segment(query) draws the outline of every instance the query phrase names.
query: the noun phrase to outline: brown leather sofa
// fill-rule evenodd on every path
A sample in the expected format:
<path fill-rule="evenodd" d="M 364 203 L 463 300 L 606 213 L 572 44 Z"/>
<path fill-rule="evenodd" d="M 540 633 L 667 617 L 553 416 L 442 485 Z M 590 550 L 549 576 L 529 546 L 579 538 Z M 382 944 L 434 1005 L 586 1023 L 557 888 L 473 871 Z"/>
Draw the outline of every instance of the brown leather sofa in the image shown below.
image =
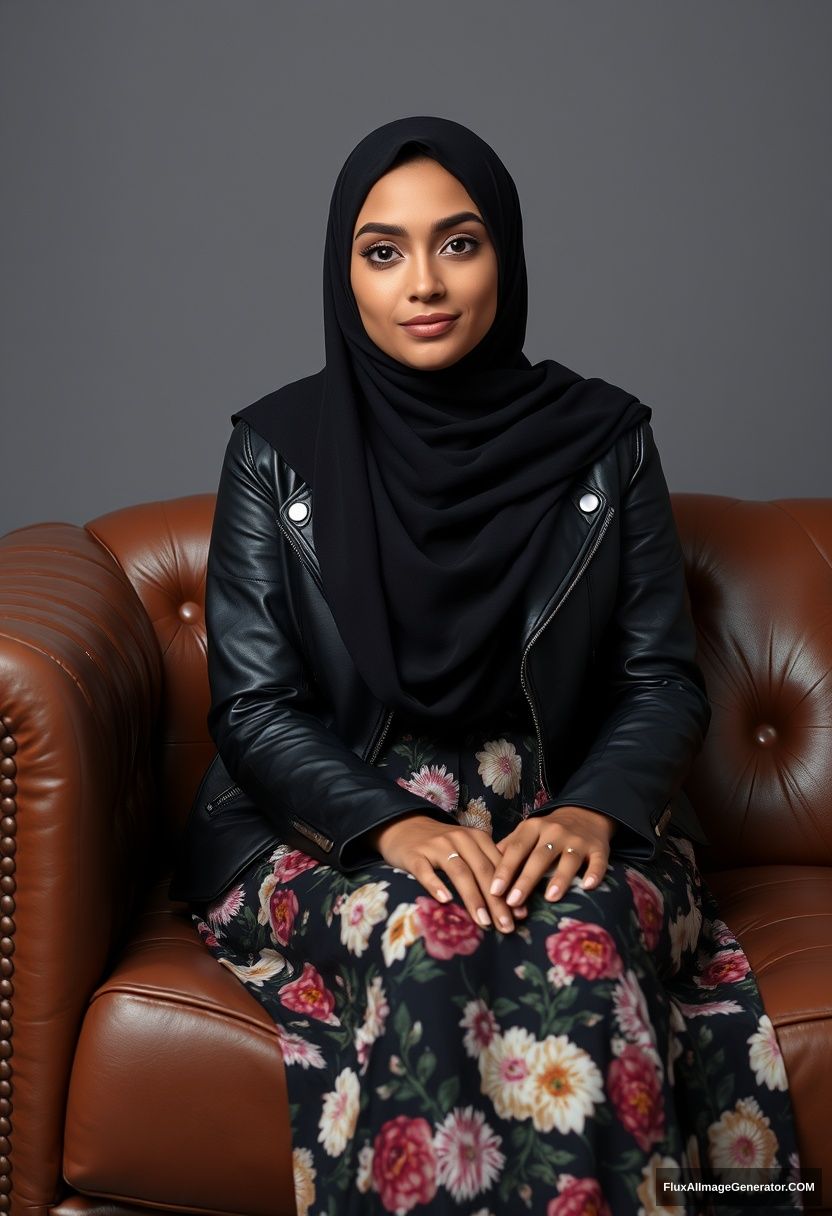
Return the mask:
<path fill-rule="evenodd" d="M 280 1216 L 295 1213 L 283 1065 L 273 1025 L 256 1000 L 206 952 L 180 905 L 166 899 L 171 849 L 213 747 L 205 727 L 208 706 L 203 609 L 204 577 L 214 496 L 207 494 L 128 507 L 77 525 L 47 521 L 0 537 L 0 867 L 2 871 L 2 1054 L 0 1082 L 0 1213 L 98 1216 L 154 1212 Z M 686 787 L 713 843 L 698 850 L 700 864 L 751 960 L 785 1055 L 796 1111 L 803 1165 L 825 1167 L 825 1212 L 832 1212 L 832 1019 L 832 498 L 760 502 L 679 492 L 673 498 L 713 715 L 709 736 Z"/>

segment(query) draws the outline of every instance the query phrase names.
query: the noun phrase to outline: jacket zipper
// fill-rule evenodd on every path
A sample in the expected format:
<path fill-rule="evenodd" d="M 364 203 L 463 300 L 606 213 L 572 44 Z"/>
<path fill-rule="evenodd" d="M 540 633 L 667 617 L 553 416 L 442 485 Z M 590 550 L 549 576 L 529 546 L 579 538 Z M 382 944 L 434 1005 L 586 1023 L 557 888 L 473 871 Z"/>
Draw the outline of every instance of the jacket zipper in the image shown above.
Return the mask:
<path fill-rule="evenodd" d="M 380 750 L 386 736 L 395 713 L 395 710 L 389 710 L 386 722 L 367 762 L 372 765 L 374 762 Z"/>
<path fill-rule="evenodd" d="M 527 643 L 522 656 L 520 674 L 522 687 L 531 710 L 536 730 L 538 745 L 538 773 L 541 787 L 548 791 L 547 778 L 545 767 L 542 737 L 538 717 L 532 697 L 526 684 L 525 673 L 527 657 L 532 646 L 564 603 L 583 574 L 598 548 L 616 509 L 611 506 L 608 511 L 597 537 L 571 582 L 544 622 L 537 629 Z"/>
<path fill-rule="evenodd" d="M 226 788 L 205 804 L 205 809 L 210 816 L 225 808 L 225 804 L 237 797 L 242 791 L 240 785 L 235 783 L 235 784 Z"/>
<path fill-rule="evenodd" d="M 303 553 L 300 547 L 280 519 L 279 516 L 275 516 L 279 528 L 298 556 L 302 564 L 310 574 L 319 590 L 323 591 L 321 579 L 316 572 L 310 562 Z"/>

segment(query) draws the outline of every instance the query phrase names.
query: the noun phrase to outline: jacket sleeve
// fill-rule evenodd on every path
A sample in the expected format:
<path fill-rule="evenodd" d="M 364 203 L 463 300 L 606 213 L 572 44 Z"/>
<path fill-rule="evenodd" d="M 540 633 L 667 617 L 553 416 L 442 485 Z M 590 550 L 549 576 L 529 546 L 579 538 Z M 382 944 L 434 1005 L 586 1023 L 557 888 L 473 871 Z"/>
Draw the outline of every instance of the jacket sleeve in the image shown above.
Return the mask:
<path fill-rule="evenodd" d="M 286 543 L 277 527 L 273 485 L 254 460 L 248 424 L 241 419 L 229 439 L 220 476 L 207 563 L 206 588 L 207 658 L 211 700 L 207 727 L 227 769 L 285 840 L 321 861 L 348 872 L 380 857 L 362 835 L 382 823 L 415 811 L 454 825 L 457 821 L 443 809 L 405 789 L 354 753 L 319 717 L 298 634 L 293 627 L 280 547 Z"/>
<path fill-rule="evenodd" d="M 658 821 L 685 780 L 706 735 L 712 713 L 702 672 L 696 661 L 696 639 L 684 571 L 684 559 L 667 486 L 651 425 L 643 425 L 644 447 L 642 460 L 622 497 L 619 579 L 614 610 L 604 645 L 607 696 L 600 729 L 579 766 L 553 798 L 535 810 L 537 816 L 567 805 L 578 805 L 606 813 L 619 821 L 611 849 L 650 859 L 658 853 L 663 825 Z"/>

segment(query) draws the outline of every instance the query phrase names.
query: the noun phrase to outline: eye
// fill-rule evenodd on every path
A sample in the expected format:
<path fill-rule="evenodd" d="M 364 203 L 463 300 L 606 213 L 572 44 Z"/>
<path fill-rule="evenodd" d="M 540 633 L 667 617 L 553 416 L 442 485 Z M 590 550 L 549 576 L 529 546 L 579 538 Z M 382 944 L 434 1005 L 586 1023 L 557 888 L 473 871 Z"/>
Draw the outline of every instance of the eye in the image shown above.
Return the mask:
<path fill-rule="evenodd" d="M 378 243 L 368 247 L 360 252 L 361 257 L 369 260 L 369 264 L 376 266 L 390 264 L 391 259 L 384 257 L 380 262 L 373 259 L 371 255 L 376 252 L 384 251 L 388 252 L 390 251 L 395 252 L 393 245 Z"/>
<path fill-rule="evenodd" d="M 394 259 L 386 256 L 378 260 L 372 257 L 374 253 L 382 251 L 389 252 L 397 252 L 394 246 L 387 242 L 378 242 L 359 252 L 361 257 L 367 259 L 370 265 L 379 268 L 393 264 Z M 474 248 L 455 251 L 450 257 L 459 258 L 473 252 L 481 243 L 478 239 L 467 235 L 458 235 L 448 240 L 445 247 L 466 242 Z"/>

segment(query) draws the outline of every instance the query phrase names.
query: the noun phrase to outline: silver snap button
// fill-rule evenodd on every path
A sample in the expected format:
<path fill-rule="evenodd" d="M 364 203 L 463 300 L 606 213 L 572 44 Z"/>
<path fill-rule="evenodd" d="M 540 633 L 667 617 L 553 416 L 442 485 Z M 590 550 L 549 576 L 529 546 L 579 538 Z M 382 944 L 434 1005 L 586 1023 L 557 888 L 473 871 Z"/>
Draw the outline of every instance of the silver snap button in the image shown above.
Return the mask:
<path fill-rule="evenodd" d="M 599 504 L 599 498 L 594 492 L 588 492 L 583 494 L 579 501 L 579 506 L 582 511 L 589 513 L 595 510 Z"/>
<path fill-rule="evenodd" d="M 300 523 L 304 522 L 309 517 L 309 506 L 304 502 L 298 501 L 291 504 L 287 511 L 288 516 L 293 522 Z"/>

